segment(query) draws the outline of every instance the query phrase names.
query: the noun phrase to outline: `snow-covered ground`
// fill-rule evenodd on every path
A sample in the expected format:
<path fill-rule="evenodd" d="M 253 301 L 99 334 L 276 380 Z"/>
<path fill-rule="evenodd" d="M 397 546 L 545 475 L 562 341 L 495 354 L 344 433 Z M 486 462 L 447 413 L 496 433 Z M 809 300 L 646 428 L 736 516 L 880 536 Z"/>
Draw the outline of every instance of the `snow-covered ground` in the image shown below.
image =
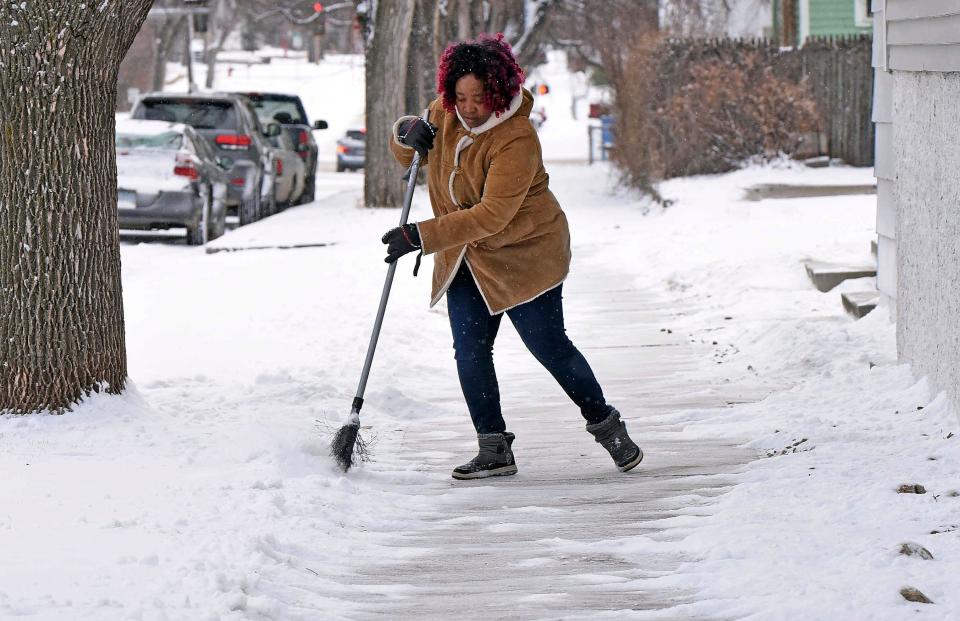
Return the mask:
<path fill-rule="evenodd" d="M 95 397 L 65 416 L 0 417 L 0 618 L 102 620 L 351 618 L 343 602 L 320 594 L 337 591 L 320 568 L 342 567 L 345 574 L 361 561 L 402 561 L 408 553 L 395 539 L 415 528 L 436 498 L 424 492 L 433 477 L 399 449 L 402 429 L 449 413 L 458 389 L 444 308 L 427 309 L 429 278 L 410 278 L 411 260 L 399 269 L 362 417 L 378 438 L 374 461 L 343 475 L 327 456 L 328 431 L 344 418 L 354 393 L 384 273 L 381 233 L 396 224 L 397 211 L 360 209 L 361 175 L 320 173 L 320 200 L 227 235 L 232 245 L 329 244 L 292 250 L 252 250 L 211 254 L 175 241 L 122 245 L 130 388 L 124 397 Z M 868 262 L 876 208 L 873 195 L 744 202 L 742 189 L 758 183 L 869 183 L 871 170 L 840 168 L 812 170 L 781 163 L 719 176 L 673 180 L 661 188 L 674 204 L 665 210 L 612 188 L 613 172 L 603 165 L 555 164 L 548 167 L 553 188 L 571 221 L 575 257 L 571 280 L 586 266 L 632 275 L 622 286 L 659 291 L 670 301 L 671 330 L 712 349 L 698 371 L 705 387 L 729 382 L 769 396 L 757 402 L 663 414 L 660 421 L 683 424 L 688 439 L 747 438 L 760 456 L 714 504 L 655 523 L 663 532 L 597 543 L 592 549 L 642 566 L 651 553 L 693 559 L 674 572 L 649 579 L 652 587 L 693 591 L 697 603 L 663 611 L 622 611 L 627 618 L 886 619 L 960 619 L 960 496 L 960 422 L 946 403 L 896 361 L 894 328 L 882 308 L 857 322 L 842 313 L 838 292 L 818 293 L 804 276 L 803 259 Z M 264 65 L 278 81 L 249 82 L 235 87 L 283 90 L 301 84 L 310 115 L 346 124 L 363 102 L 337 104 L 321 97 L 327 89 L 350 98 L 362 82 L 362 69 L 335 57 L 326 64 L 283 72 L 279 64 Z M 585 126 L 552 111 L 542 133 L 544 145 L 585 138 Z M 902 542 L 920 543 L 935 556 L 930 561 L 897 553 Z M 907 585 L 920 589 L 936 604 L 910 604 L 898 592 Z M 410 218 L 428 218 L 429 210 L 420 192 Z M 901 484 L 922 484 L 926 494 L 897 494 Z M 322 84 L 305 79 L 315 71 L 329 78 Z M 563 88 L 550 85 L 556 102 L 564 101 Z M 868 289 L 871 282 L 843 286 Z"/>
<path fill-rule="evenodd" d="M 640 563 L 649 552 L 698 555 L 701 560 L 653 581 L 664 588 L 694 588 L 702 599 L 698 604 L 640 617 L 675 619 L 683 615 L 725 618 L 788 619 L 904 619 L 922 611 L 922 618 L 960 619 L 960 530 L 960 425 L 954 411 L 906 366 L 896 364 L 895 328 L 885 307 L 857 322 L 843 315 L 839 291 L 872 289 L 872 279 L 849 282 L 828 293 L 817 292 L 807 280 L 801 262 L 807 259 L 869 263 L 876 201 L 874 195 L 742 202 L 742 188 L 761 183 L 869 184 L 872 171 L 844 168 L 812 171 L 793 165 L 775 165 L 714 177 L 680 179 L 663 184 L 662 191 L 675 205 L 609 231 L 608 252 L 597 259 L 634 266 L 637 286 L 666 288 L 677 300 L 674 330 L 715 346 L 715 355 L 703 363 L 702 378 L 768 387 L 771 396 L 762 401 L 716 410 L 682 412 L 663 417 L 664 422 L 687 422 L 685 433 L 706 438 L 754 438 L 749 444 L 765 456 L 752 464 L 708 516 L 680 515 L 662 522 L 668 533 L 661 539 L 610 543 Z M 898 592 L 909 585 L 920 590 L 937 605 L 909 604 Z M 918 543 L 931 551 L 934 561 L 898 554 L 902 543 Z M 897 493 L 906 484 L 923 484 L 926 494 Z"/>

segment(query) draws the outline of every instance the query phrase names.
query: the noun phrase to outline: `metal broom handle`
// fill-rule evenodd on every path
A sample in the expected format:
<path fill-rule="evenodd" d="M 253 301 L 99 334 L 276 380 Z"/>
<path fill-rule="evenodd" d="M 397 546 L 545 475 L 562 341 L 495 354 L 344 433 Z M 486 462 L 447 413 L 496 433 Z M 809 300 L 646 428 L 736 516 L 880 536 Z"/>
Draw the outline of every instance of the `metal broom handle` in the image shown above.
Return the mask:
<path fill-rule="evenodd" d="M 368 348 L 359 384 L 352 408 L 352 414 L 359 413 L 363 401 L 363 397 L 380 333 L 391 289 L 394 276 L 399 259 L 389 265 L 382 292 L 379 306 Z M 412 199 L 420 166 L 420 153 L 415 153 L 411 166 L 407 173 L 407 185 L 400 220 L 400 226 L 406 225 L 410 210 Z M 424 109 L 421 119 L 428 121 L 429 109 Z"/>

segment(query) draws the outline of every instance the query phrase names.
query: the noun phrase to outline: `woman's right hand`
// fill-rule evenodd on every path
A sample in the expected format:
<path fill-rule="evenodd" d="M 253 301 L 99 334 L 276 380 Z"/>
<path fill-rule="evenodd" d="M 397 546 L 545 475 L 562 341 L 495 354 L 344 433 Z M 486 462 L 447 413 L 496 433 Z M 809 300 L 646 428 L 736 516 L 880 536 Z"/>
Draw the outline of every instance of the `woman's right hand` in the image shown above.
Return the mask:
<path fill-rule="evenodd" d="M 403 144 L 413 148 L 420 154 L 421 158 L 426 156 L 427 151 L 433 147 L 434 138 L 438 128 L 432 124 L 420 118 L 413 118 L 401 124 L 398 130 L 398 140 Z"/>

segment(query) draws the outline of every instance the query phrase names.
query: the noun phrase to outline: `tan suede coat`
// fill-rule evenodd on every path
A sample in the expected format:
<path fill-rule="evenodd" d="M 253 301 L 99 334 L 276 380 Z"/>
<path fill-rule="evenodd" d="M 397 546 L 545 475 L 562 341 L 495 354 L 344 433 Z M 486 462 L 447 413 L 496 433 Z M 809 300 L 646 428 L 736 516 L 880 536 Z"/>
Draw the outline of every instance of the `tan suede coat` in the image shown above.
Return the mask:
<path fill-rule="evenodd" d="M 529 119 L 534 97 L 524 88 L 513 100 L 509 109 L 476 128 L 468 129 L 456 113 L 445 112 L 439 98 L 430 104 L 429 120 L 439 128 L 432 148 L 426 159 L 429 195 L 435 217 L 418 223 L 424 254 L 435 253 L 431 307 L 439 301 L 451 283 L 462 261 L 466 262 L 492 316 L 531 300 L 562 283 L 568 273 L 571 254 L 567 219 L 549 188 L 538 137 Z M 405 117 L 394 126 L 393 154 L 404 167 L 411 163 L 415 151 L 399 142 L 397 132 Z"/>

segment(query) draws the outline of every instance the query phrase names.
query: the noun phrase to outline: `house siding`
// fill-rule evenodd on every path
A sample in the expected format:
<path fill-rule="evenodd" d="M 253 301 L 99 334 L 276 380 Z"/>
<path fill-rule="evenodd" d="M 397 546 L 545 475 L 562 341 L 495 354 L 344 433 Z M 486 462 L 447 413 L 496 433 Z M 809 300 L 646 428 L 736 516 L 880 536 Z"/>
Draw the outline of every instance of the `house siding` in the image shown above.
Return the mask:
<path fill-rule="evenodd" d="M 814 36 L 857 34 L 871 31 L 870 27 L 857 27 L 855 21 L 855 0 L 809 0 L 809 35 Z"/>
<path fill-rule="evenodd" d="M 960 211 L 960 196 L 960 104 L 960 0 L 873 0 L 875 27 L 873 63 L 876 75 L 873 117 L 876 125 L 878 196 L 878 287 L 886 294 L 894 286 L 899 358 L 910 363 L 917 374 L 927 376 L 935 387 L 944 391 L 960 412 L 960 286 Z"/>
<path fill-rule="evenodd" d="M 946 390 L 955 404 L 960 403 L 960 287 L 955 286 L 960 280 L 960 215 L 956 210 L 960 200 L 960 185 L 956 173 L 960 165 L 960 76 L 954 73 L 894 71 L 894 145 L 897 173 L 894 195 L 897 206 L 897 271 L 898 275 L 897 324 L 898 350 L 902 359 L 911 363 L 917 373 L 928 376 L 938 388 Z"/>
<path fill-rule="evenodd" d="M 897 278 L 896 233 L 897 211 L 895 196 L 896 165 L 893 147 L 894 126 L 893 121 L 893 76 L 886 68 L 886 55 L 884 19 L 884 8 L 882 0 L 873 0 L 874 26 L 874 53 L 872 59 L 874 74 L 873 120 L 875 124 L 875 164 L 874 173 L 877 178 L 877 288 L 887 301 L 892 317 L 896 317 Z"/>
<path fill-rule="evenodd" d="M 960 0 L 886 0 L 884 9 L 886 17 L 886 50 L 889 60 L 889 69 L 896 71 L 912 71 L 947 72 L 960 71 Z"/>

